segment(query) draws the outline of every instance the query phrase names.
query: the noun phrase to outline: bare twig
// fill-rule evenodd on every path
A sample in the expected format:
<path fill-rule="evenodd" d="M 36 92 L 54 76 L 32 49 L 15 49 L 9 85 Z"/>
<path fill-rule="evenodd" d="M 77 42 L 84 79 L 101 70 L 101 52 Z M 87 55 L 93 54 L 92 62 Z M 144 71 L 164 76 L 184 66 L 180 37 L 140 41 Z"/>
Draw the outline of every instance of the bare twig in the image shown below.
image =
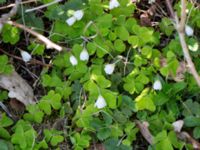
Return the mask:
<path fill-rule="evenodd" d="M 2 24 L 6 22 L 8 19 L 9 21 L 9 17 L 10 18 L 16 14 L 18 7 L 21 1 L 22 0 L 15 0 L 15 4 L 11 10 L 9 10 L 11 11 L 5 14 L 2 14 L 0 20 L 0 24 Z"/>
<path fill-rule="evenodd" d="M 50 64 L 46 64 L 38 60 L 34 59 L 31 60 L 27 63 L 33 64 L 37 64 L 45 67 L 49 67 L 53 66 Z M 18 60 L 23 61 L 23 59 L 22 58 L 11 54 L 7 52 L 1 48 L 0 47 L 0 51 L 9 56 L 13 58 Z"/>
<path fill-rule="evenodd" d="M 171 5 L 172 5 L 170 0 L 165 0 L 166 6 L 167 6 L 167 10 L 168 10 L 171 18 L 174 18 L 175 15 L 173 9 Z"/>
<path fill-rule="evenodd" d="M 8 4 L 10 5 L 0 7 L 0 11 L 1 10 L 13 7 L 15 6 L 15 3 L 11 4 Z M 37 2 L 37 0 L 26 0 L 28 1 L 24 1 L 19 4 L 26 4 L 34 2 Z"/>
<path fill-rule="evenodd" d="M 200 150 L 200 143 L 189 135 L 187 132 L 183 131 L 181 132 L 176 132 L 177 137 L 181 140 L 186 142 L 192 144 L 193 148 L 196 150 Z"/>
<path fill-rule="evenodd" d="M 181 0 L 181 9 L 182 7 L 181 13 L 181 17 L 179 22 L 178 16 L 174 13 L 170 0 L 166 0 L 166 2 L 167 6 L 171 13 L 172 17 L 175 21 L 175 24 L 174 25 L 178 33 L 180 41 L 182 48 L 183 53 L 188 65 L 188 67 L 191 73 L 195 79 L 199 87 L 200 87 L 200 78 L 198 72 L 196 70 L 194 63 L 192 61 L 191 56 L 190 56 L 188 47 L 185 40 L 185 30 L 186 16 L 187 18 L 186 13 L 186 0 Z"/>
<path fill-rule="evenodd" d="M 14 120 L 16 120 L 14 118 L 6 106 L 0 101 L 0 107 L 5 111 L 8 116 Z"/>
<path fill-rule="evenodd" d="M 63 49 L 63 48 L 50 40 L 44 36 L 40 34 L 35 31 L 34 31 L 27 27 L 21 24 L 19 24 L 15 22 L 11 21 L 9 21 L 5 22 L 11 25 L 15 26 L 21 29 L 26 31 L 27 32 L 31 34 L 37 38 L 39 39 L 37 40 L 39 40 L 45 44 L 47 49 L 54 49 L 58 51 L 62 51 Z"/>
<path fill-rule="evenodd" d="M 25 11 L 26 13 L 31 12 L 36 10 L 45 8 L 49 6 L 57 3 L 63 1 L 61 0 L 55 0 L 53 1 L 48 3 L 34 8 L 28 9 Z"/>

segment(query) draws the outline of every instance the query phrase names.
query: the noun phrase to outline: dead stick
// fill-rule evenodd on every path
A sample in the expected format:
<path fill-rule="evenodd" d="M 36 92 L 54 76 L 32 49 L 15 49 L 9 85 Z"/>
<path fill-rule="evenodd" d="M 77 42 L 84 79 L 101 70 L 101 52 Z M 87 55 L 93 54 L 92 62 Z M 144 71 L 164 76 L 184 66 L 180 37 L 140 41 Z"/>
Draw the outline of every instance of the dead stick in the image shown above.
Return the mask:
<path fill-rule="evenodd" d="M 140 131 L 140 132 L 147 142 L 151 145 L 153 145 L 153 137 L 148 128 L 148 122 L 142 122 L 138 120 L 133 121 L 135 122 Z"/>
<path fill-rule="evenodd" d="M 63 49 L 63 48 L 50 40 L 44 36 L 40 34 L 35 31 L 34 31 L 27 27 L 21 24 L 11 21 L 7 21 L 6 23 L 7 23 L 14 26 L 26 31 L 27 32 L 31 34 L 37 38 L 46 45 L 47 49 L 54 49 L 58 51 L 62 51 Z"/>
<path fill-rule="evenodd" d="M 32 64 L 36 64 L 46 67 L 52 67 L 52 65 L 50 64 L 45 64 L 42 62 L 38 60 L 34 59 L 30 60 L 28 63 Z M 9 56 L 13 58 L 18 60 L 23 61 L 23 59 L 22 58 L 11 54 L 7 52 L 1 48 L 0 47 L 0 51 Z"/>
<path fill-rule="evenodd" d="M 0 7 L 0 11 L 1 10 L 13 7 L 15 6 L 14 2 L 13 4 L 8 4 L 10 5 Z M 26 4 L 34 2 L 37 2 L 37 0 L 28 0 L 20 3 L 21 4 Z"/>
<path fill-rule="evenodd" d="M 193 62 L 189 53 L 189 50 L 185 40 L 185 30 L 186 16 L 187 18 L 186 13 L 186 0 L 181 0 L 181 9 L 182 7 L 181 13 L 181 17 L 179 22 L 178 16 L 174 13 L 170 0 L 166 0 L 166 2 L 168 9 L 173 11 L 173 17 L 171 17 L 175 20 L 175 24 L 174 25 L 178 33 L 180 41 L 182 48 L 183 53 L 185 58 L 187 62 L 188 67 L 191 73 L 195 79 L 199 87 L 200 87 L 200 78 L 198 73 Z"/>

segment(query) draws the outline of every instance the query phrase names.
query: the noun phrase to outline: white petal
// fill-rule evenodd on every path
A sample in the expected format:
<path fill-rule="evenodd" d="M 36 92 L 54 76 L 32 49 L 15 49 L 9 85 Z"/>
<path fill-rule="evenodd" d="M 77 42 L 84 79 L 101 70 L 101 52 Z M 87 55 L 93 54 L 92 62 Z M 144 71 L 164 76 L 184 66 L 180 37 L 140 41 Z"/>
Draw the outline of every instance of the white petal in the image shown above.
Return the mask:
<path fill-rule="evenodd" d="M 8 96 L 10 98 L 16 98 L 16 94 L 17 95 L 14 91 L 9 91 Z"/>
<path fill-rule="evenodd" d="M 153 89 L 156 90 L 161 90 L 162 89 L 162 85 L 160 81 L 161 80 L 156 80 L 153 85 Z"/>
<path fill-rule="evenodd" d="M 113 73 L 115 68 L 115 64 L 109 64 L 105 65 L 105 66 L 104 70 L 106 74 L 110 74 L 109 75 Z"/>
<path fill-rule="evenodd" d="M 120 6 L 120 3 L 116 0 L 110 0 L 109 4 L 109 8 L 110 10 L 116 8 Z"/>
<path fill-rule="evenodd" d="M 32 58 L 32 56 L 27 52 L 22 50 L 20 51 L 23 61 L 26 62 L 30 61 Z"/>
<path fill-rule="evenodd" d="M 80 54 L 80 60 L 85 61 L 87 61 L 89 59 L 89 55 L 87 50 L 84 48 Z"/>
<path fill-rule="evenodd" d="M 173 128 L 174 126 L 174 131 L 176 132 L 180 132 L 183 126 L 184 122 L 183 120 L 179 120 L 172 123 Z"/>
<path fill-rule="evenodd" d="M 99 95 L 97 100 L 95 104 L 95 108 L 96 107 L 99 109 L 104 108 L 107 104 L 104 98 L 100 95 Z"/>
<path fill-rule="evenodd" d="M 185 32 L 187 36 L 193 36 L 194 30 L 192 29 L 193 28 L 188 25 L 186 25 L 185 28 Z"/>
<path fill-rule="evenodd" d="M 81 10 L 78 10 L 74 12 L 74 16 L 76 19 L 77 20 L 81 20 L 84 14 L 85 13 Z"/>
<path fill-rule="evenodd" d="M 71 26 L 76 22 L 76 18 L 73 16 L 69 18 L 66 20 L 66 23 L 70 26 Z"/>
<path fill-rule="evenodd" d="M 71 55 L 70 58 L 70 63 L 74 66 L 78 64 L 78 62 L 75 56 Z"/>

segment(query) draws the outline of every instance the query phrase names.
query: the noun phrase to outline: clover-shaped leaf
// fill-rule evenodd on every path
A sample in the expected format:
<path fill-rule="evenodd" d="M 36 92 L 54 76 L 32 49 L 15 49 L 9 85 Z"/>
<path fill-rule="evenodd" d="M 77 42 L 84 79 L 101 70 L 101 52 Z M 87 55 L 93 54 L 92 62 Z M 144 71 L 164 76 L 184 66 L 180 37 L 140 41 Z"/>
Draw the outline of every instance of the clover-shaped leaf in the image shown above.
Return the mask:
<path fill-rule="evenodd" d="M 61 106 L 61 98 L 60 94 L 56 93 L 52 90 L 50 91 L 49 91 L 47 95 L 43 97 L 39 103 L 39 105 L 40 109 L 44 111 L 46 114 L 50 115 L 51 113 L 51 107 L 54 109 L 58 110 Z"/>

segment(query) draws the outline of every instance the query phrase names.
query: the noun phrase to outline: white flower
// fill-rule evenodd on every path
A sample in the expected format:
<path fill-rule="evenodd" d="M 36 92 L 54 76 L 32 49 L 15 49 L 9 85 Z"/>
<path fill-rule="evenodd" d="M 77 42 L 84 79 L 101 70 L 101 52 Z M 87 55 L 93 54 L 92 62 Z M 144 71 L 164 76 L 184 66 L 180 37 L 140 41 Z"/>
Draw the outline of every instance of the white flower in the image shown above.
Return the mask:
<path fill-rule="evenodd" d="M 16 94 L 17 96 L 16 92 L 12 91 L 9 91 L 8 96 L 10 98 L 16 98 Z"/>
<path fill-rule="evenodd" d="M 180 132 L 183 126 L 184 122 L 183 120 L 179 120 L 172 123 L 173 128 L 174 126 L 174 131 L 176 132 Z"/>
<path fill-rule="evenodd" d="M 73 16 L 69 18 L 66 20 L 66 23 L 70 26 L 71 26 L 76 22 L 76 18 Z"/>
<path fill-rule="evenodd" d="M 111 74 L 112 74 L 115 68 L 115 64 L 106 64 L 104 69 L 105 73 L 110 75 Z"/>
<path fill-rule="evenodd" d="M 153 84 L 153 89 L 156 90 L 161 90 L 162 89 L 162 85 L 160 81 L 161 80 L 156 80 Z"/>
<path fill-rule="evenodd" d="M 185 27 L 185 32 L 187 36 L 193 36 L 194 31 L 191 26 L 187 25 Z"/>
<path fill-rule="evenodd" d="M 109 8 L 110 10 L 116 8 L 120 6 L 120 3 L 116 0 L 110 0 L 109 4 Z"/>
<path fill-rule="evenodd" d="M 99 109 L 104 108 L 107 104 L 104 98 L 100 95 L 99 95 L 95 104 L 94 103 L 95 107 L 97 107 Z"/>
<path fill-rule="evenodd" d="M 78 11 L 75 11 L 73 16 L 77 19 L 75 20 L 79 20 L 77 21 L 81 20 L 84 14 L 85 13 L 81 10 L 76 10 Z"/>
<path fill-rule="evenodd" d="M 85 61 L 87 61 L 89 59 L 89 55 L 87 50 L 84 48 L 80 54 L 80 60 Z"/>
<path fill-rule="evenodd" d="M 31 60 L 32 58 L 32 57 L 28 52 L 21 50 L 20 51 L 21 55 L 24 62 L 27 62 Z"/>
<path fill-rule="evenodd" d="M 78 64 L 78 62 L 75 56 L 71 55 L 70 58 L 70 63 L 74 66 Z"/>

